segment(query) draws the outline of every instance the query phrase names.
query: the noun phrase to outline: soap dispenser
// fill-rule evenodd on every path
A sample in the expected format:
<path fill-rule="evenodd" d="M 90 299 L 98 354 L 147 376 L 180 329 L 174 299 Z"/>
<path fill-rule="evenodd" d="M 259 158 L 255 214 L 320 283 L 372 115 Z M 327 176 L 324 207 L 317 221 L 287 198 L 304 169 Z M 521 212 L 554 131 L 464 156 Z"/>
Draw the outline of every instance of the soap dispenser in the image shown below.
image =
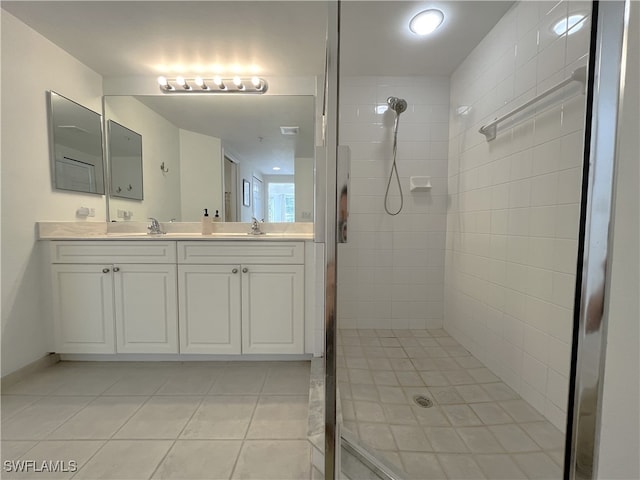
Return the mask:
<path fill-rule="evenodd" d="M 202 218 L 202 234 L 204 235 L 208 235 L 213 233 L 213 224 L 209 215 L 208 214 L 208 209 L 204 208 L 204 214 Z"/>
<path fill-rule="evenodd" d="M 213 222 L 220 222 L 221 220 L 221 216 L 220 218 L 219 212 L 217 209 L 213 218 Z"/>

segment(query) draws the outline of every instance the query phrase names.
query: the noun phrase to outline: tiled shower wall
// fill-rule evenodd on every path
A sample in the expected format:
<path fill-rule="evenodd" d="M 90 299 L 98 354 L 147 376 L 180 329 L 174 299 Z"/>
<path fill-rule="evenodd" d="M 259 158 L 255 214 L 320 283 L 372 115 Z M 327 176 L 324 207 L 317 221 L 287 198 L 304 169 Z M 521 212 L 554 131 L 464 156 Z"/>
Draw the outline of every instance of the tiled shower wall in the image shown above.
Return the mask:
<path fill-rule="evenodd" d="M 507 112 L 567 77 L 577 67 L 587 63 L 590 2 L 524 2 L 515 5 L 453 74 L 451 84 L 452 114 L 450 128 L 448 188 L 451 200 L 448 212 L 445 292 L 445 329 L 559 428 L 565 429 L 580 198 L 581 164 L 585 98 L 576 83 L 502 126 L 495 140 L 489 142 L 477 131 L 482 125 Z M 586 14 L 588 18 L 569 35 L 556 36 L 551 27 L 572 13 Z"/>
<path fill-rule="evenodd" d="M 342 77 L 340 93 L 340 144 L 350 146 L 351 156 L 350 213 L 348 225 L 348 243 L 338 246 L 338 316 L 341 328 L 368 328 L 397 329 L 442 327 L 444 292 L 443 294 L 447 191 L 447 162 L 449 107 L 449 79 L 445 77 L 363 77 Z M 388 216 L 384 210 L 384 196 L 392 161 L 393 112 L 387 111 L 386 100 L 390 96 L 405 98 L 409 107 L 400 117 L 398 140 L 397 165 L 404 194 L 404 208 L 398 216 Z M 432 189 L 427 192 L 409 192 L 409 176 L 431 176 Z M 400 204 L 395 178 L 392 183 L 390 205 L 392 212 Z"/>

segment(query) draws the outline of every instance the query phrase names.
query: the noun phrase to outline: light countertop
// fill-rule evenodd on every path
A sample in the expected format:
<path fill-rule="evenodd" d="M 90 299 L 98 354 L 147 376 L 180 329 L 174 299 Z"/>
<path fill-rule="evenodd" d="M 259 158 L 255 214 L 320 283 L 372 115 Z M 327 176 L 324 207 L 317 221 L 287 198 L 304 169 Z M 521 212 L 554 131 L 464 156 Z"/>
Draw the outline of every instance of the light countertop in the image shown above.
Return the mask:
<path fill-rule="evenodd" d="M 264 233 L 260 235 L 250 234 L 250 224 L 236 222 L 214 223 L 214 234 L 206 235 L 201 234 L 201 222 L 174 222 L 160 223 L 163 234 L 147 234 L 147 222 L 37 222 L 38 240 L 95 240 L 178 241 L 182 240 L 209 241 L 223 240 L 228 241 L 277 241 L 314 240 L 313 223 L 261 223 L 260 227 Z"/>

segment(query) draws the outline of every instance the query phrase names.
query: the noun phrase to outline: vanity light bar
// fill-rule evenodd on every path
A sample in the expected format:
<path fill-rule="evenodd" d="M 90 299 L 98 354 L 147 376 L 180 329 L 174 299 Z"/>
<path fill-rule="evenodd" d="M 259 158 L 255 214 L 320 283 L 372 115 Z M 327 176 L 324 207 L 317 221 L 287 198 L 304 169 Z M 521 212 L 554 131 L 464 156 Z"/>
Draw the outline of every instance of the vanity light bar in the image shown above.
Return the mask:
<path fill-rule="evenodd" d="M 190 78 L 183 77 L 169 78 L 162 76 L 157 79 L 160 90 L 164 93 L 225 93 L 262 94 L 266 92 L 268 88 L 268 84 L 265 79 L 257 77 L 241 77 L 223 78 L 218 76 L 211 78 L 198 77 Z"/>

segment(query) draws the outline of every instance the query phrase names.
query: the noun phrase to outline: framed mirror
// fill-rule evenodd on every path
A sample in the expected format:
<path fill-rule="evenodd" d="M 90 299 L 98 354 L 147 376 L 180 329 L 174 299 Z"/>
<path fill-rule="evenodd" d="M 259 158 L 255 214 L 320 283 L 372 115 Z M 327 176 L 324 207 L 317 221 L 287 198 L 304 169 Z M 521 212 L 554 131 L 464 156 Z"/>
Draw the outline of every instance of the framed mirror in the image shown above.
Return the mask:
<path fill-rule="evenodd" d="M 295 192 L 288 202 L 290 212 L 286 221 L 312 222 L 314 205 L 315 97 L 308 95 L 223 96 L 213 95 L 142 95 L 138 96 L 105 96 L 104 101 L 104 116 L 114 123 L 125 125 L 141 135 L 145 154 L 141 163 L 144 180 L 144 200 L 135 202 L 114 191 L 109 200 L 109 219 L 118 221 L 127 219 L 121 212 L 132 212 L 131 220 L 144 220 L 148 217 L 186 222 L 199 221 L 205 207 L 211 212 L 219 211 L 225 221 L 249 222 L 255 214 L 253 205 L 264 205 L 264 213 L 257 218 L 267 221 L 282 221 L 269 218 L 269 185 L 286 182 L 295 184 Z M 254 195 L 264 195 L 261 202 Z M 110 170 L 115 171 L 111 159 Z"/>
<path fill-rule="evenodd" d="M 95 194 L 105 194 L 104 170 L 102 141 L 102 115 L 91 110 L 53 91 L 48 91 L 50 143 L 53 185 L 55 189 Z"/>
<path fill-rule="evenodd" d="M 112 120 L 108 120 L 108 146 L 110 173 L 110 195 L 114 197 L 128 198 L 134 200 L 143 200 L 144 196 L 143 186 L 142 151 L 142 136 Z"/>

